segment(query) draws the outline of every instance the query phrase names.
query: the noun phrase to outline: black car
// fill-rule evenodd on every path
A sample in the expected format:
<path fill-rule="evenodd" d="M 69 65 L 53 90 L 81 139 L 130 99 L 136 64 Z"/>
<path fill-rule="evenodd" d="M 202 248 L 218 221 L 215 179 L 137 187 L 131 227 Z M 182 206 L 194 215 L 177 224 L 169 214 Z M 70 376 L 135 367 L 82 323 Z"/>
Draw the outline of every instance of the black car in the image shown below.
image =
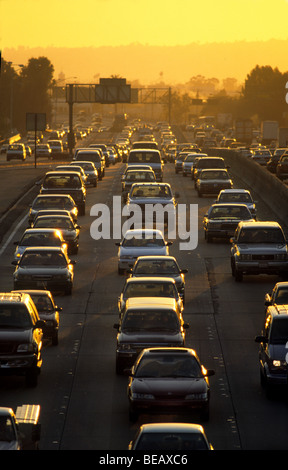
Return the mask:
<path fill-rule="evenodd" d="M 201 363 L 195 350 L 187 348 L 174 348 L 176 347 L 164 348 L 159 348 L 149 348 L 142 351 L 134 365 L 130 373 L 127 391 L 129 406 L 129 416 L 131 421 L 135 421 L 138 417 L 140 413 L 177 413 L 181 412 L 187 415 L 196 410 L 200 411 L 202 419 L 209 420 L 210 387 L 208 377 L 215 374 L 214 370 L 207 370 Z"/>

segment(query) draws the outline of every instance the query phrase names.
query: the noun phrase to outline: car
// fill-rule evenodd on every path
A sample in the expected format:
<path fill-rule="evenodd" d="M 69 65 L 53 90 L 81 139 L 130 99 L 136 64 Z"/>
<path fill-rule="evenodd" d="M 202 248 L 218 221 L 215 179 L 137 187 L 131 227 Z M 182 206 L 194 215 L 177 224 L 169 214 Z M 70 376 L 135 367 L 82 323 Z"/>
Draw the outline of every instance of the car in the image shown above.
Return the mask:
<path fill-rule="evenodd" d="M 179 194 L 177 191 L 174 195 L 170 184 L 161 182 L 150 183 L 136 183 L 132 184 L 130 191 L 129 191 L 126 204 L 128 213 L 130 213 L 130 206 L 132 211 L 135 204 L 141 209 L 142 215 L 142 222 L 145 222 L 145 226 L 149 226 L 158 220 L 164 224 L 168 224 L 170 218 L 171 226 L 175 224 L 177 201 Z M 162 205 L 163 212 L 159 210 Z"/>
<path fill-rule="evenodd" d="M 158 143 L 154 141 L 146 141 L 140 140 L 142 141 L 136 141 L 132 143 L 132 149 L 145 148 L 149 148 L 158 150 Z"/>
<path fill-rule="evenodd" d="M 120 295 L 118 298 L 118 307 L 119 317 L 124 313 L 126 303 L 129 298 L 146 297 L 173 298 L 177 303 L 180 312 L 183 312 L 183 302 L 178 291 L 175 279 L 171 277 L 152 277 L 133 277 L 126 279 Z"/>
<path fill-rule="evenodd" d="M 69 164 L 72 167 L 77 166 L 81 166 L 83 169 L 86 175 L 86 185 L 92 185 L 96 187 L 98 183 L 98 172 L 96 168 L 94 163 L 90 161 L 78 161 L 74 162 L 74 161 Z"/>
<path fill-rule="evenodd" d="M 142 256 L 138 257 L 131 271 L 131 277 L 163 277 L 167 277 L 175 279 L 176 285 L 180 296 L 184 305 L 185 301 L 185 275 L 189 270 L 185 268 L 181 270 L 175 257 L 167 255 L 168 256 Z"/>
<path fill-rule="evenodd" d="M 276 167 L 276 175 L 280 180 L 284 180 L 288 178 L 288 154 L 285 154 L 281 156 Z"/>
<path fill-rule="evenodd" d="M 108 145 L 101 143 L 93 143 L 89 145 L 89 148 L 98 149 L 102 155 L 104 159 L 105 166 L 108 167 L 109 167 L 110 164 L 109 159 Z"/>
<path fill-rule="evenodd" d="M 22 143 L 15 143 L 8 145 L 8 147 L 6 153 L 6 160 L 9 161 L 12 159 L 19 159 L 23 161 L 27 160 L 26 159 L 26 149 L 24 144 Z"/>
<path fill-rule="evenodd" d="M 38 378 L 42 365 L 42 344 L 44 323 L 40 318 L 36 307 L 29 294 L 6 292 L 0 293 L 0 342 L 1 346 L 0 353 L 0 375 L 24 375 L 27 387 L 35 387 L 38 383 Z"/>
<path fill-rule="evenodd" d="M 87 185 L 87 177 L 82 166 L 78 165 L 76 166 L 75 164 L 73 167 L 69 164 L 70 165 L 60 165 L 56 166 L 55 170 L 58 171 L 75 171 L 79 173 L 84 182 L 85 186 Z"/>
<path fill-rule="evenodd" d="M 251 158 L 252 160 L 256 162 L 262 166 L 266 166 L 268 162 L 271 158 L 271 152 L 268 150 L 255 150 L 252 155 Z"/>
<path fill-rule="evenodd" d="M 183 177 L 190 176 L 191 176 L 191 170 L 194 164 L 200 157 L 199 158 L 199 153 L 188 153 L 188 154 L 183 161 L 182 166 L 182 173 Z"/>
<path fill-rule="evenodd" d="M 150 182 L 156 182 L 156 179 L 155 174 L 153 170 L 137 170 L 131 169 L 126 172 L 125 178 L 122 182 L 122 197 L 125 202 L 127 199 L 128 194 L 133 184 L 139 182 L 137 183 Z"/>
<path fill-rule="evenodd" d="M 169 451 L 178 451 L 183 452 L 199 450 L 214 450 L 212 445 L 208 440 L 206 434 L 202 425 L 193 423 L 171 422 L 161 422 L 157 423 L 150 423 L 142 424 L 137 430 L 133 439 L 129 442 L 128 450 L 145 451 L 153 451 L 162 452 L 166 450 Z"/>
<path fill-rule="evenodd" d="M 266 293 L 265 296 L 265 312 L 267 311 L 267 307 L 271 306 L 272 305 L 288 305 L 288 282 L 283 281 L 285 282 L 277 282 L 274 286 L 271 293 Z"/>
<path fill-rule="evenodd" d="M 14 245 L 17 245 L 14 254 L 14 260 L 19 260 L 27 246 L 57 246 L 61 247 L 65 250 L 67 250 L 67 244 L 64 239 L 62 234 L 60 231 L 53 228 L 27 228 L 24 232 L 19 241 L 14 241 Z"/>
<path fill-rule="evenodd" d="M 174 165 L 174 169 L 176 174 L 182 171 L 183 165 L 183 163 L 185 159 L 191 152 L 190 150 L 186 150 L 188 151 L 183 151 L 179 153 L 177 153 L 175 158 Z"/>
<path fill-rule="evenodd" d="M 64 151 L 63 146 L 62 140 L 56 139 L 49 139 L 47 142 L 51 150 L 51 156 L 52 160 L 54 158 L 62 157 Z"/>
<path fill-rule="evenodd" d="M 234 235 L 231 239 L 231 266 L 232 274 L 237 282 L 242 282 L 244 274 L 248 275 L 269 274 L 280 275 L 286 277 L 288 273 L 288 251 L 287 242 L 282 228 L 278 222 L 270 221 L 263 221 L 247 222 L 243 221 L 239 223 Z"/>
<path fill-rule="evenodd" d="M 55 302 L 54 298 L 51 292 L 47 290 L 23 290 L 22 293 L 29 294 L 33 301 L 37 309 L 40 320 L 44 321 L 43 330 L 43 339 L 50 339 L 53 345 L 58 345 L 58 336 L 60 320 L 60 313 L 62 310 L 62 308 L 57 306 Z M 13 293 L 22 292 L 20 291 L 13 291 Z"/>
<path fill-rule="evenodd" d="M 73 161 L 78 162 L 83 161 L 90 161 L 94 163 L 95 167 L 97 170 L 99 180 L 102 180 L 105 175 L 105 159 L 102 158 L 101 151 L 100 149 L 88 148 L 78 148 L 80 149 L 76 149 L 74 154 Z"/>
<path fill-rule="evenodd" d="M 201 363 L 195 350 L 191 348 L 179 347 L 155 347 L 145 348 L 139 355 L 133 366 L 129 376 L 127 391 L 129 406 L 129 417 L 132 422 L 136 421 L 140 413 L 184 413 L 186 417 L 187 415 L 200 410 L 201 419 L 205 420 L 209 419 L 210 390 L 209 377 L 215 374 L 214 369 L 206 369 Z"/>
<path fill-rule="evenodd" d="M 281 157 L 287 150 L 286 148 L 277 148 L 271 156 L 271 157 L 268 161 L 266 166 L 267 170 L 274 174 L 276 173 L 276 168 L 279 161 Z"/>
<path fill-rule="evenodd" d="M 140 170 L 153 171 L 151 166 L 143 165 L 134 165 L 130 166 L 127 164 L 121 176 L 121 182 L 122 184 L 125 180 L 127 173 L 132 170 Z"/>
<path fill-rule="evenodd" d="M 38 194 L 33 201 L 30 207 L 29 211 L 28 220 L 28 224 L 31 226 L 33 222 L 39 211 L 46 210 L 64 210 L 68 211 L 75 222 L 77 222 L 79 210 L 75 202 L 71 196 L 67 194 L 46 194 L 44 195 Z"/>
<path fill-rule="evenodd" d="M 36 155 L 40 157 L 41 156 L 49 158 L 52 158 L 52 152 L 51 148 L 49 144 L 41 143 L 36 146 Z"/>
<path fill-rule="evenodd" d="M 32 149 L 29 145 L 25 145 L 26 155 L 26 157 L 31 157 L 33 152 L 32 153 Z"/>
<path fill-rule="evenodd" d="M 245 204 L 249 210 L 252 216 L 256 219 L 257 213 L 256 205 L 258 201 L 254 201 L 250 191 L 246 189 L 239 189 L 234 188 L 230 189 L 224 189 L 220 191 L 214 204 L 222 203 L 229 204 Z"/>
<path fill-rule="evenodd" d="M 33 229 L 54 229 L 61 233 L 62 237 L 66 244 L 69 254 L 77 254 L 79 248 L 80 226 L 74 222 L 70 215 L 65 216 L 63 215 L 38 215 L 33 223 Z"/>
<path fill-rule="evenodd" d="M 48 171 L 45 175 L 43 181 L 40 191 L 40 194 L 68 194 L 72 197 L 75 202 L 77 206 L 79 211 L 79 215 L 85 215 L 86 199 L 86 189 L 85 184 L 79 173 L 70 171 Z"/>
<path fill-rule="evenodd" d="M 204 215 L 203 223 L 205 238 L 206 242 L 211 242 L 215 238 L 223 238 L 230 239 L 234 234 L 239 222 L 244 220 L 252 222 L 255 220 L 246 205 L 242 204 L 224 204 L 213 204 L 208 210 L 207 214 Z"/>
<path fill-rule="evenodd" d="M 160 151 L 155 149 L 150 149 L 144 148 L 142 149 L 134 149 L 130 150 L 127 161 L 128 165 L 145 164 L 152 167 L 153 172 L 154 171 L 157 181 L 163 181 L 163 175 L 164 165 L 162 161 Z"/>
<path fill-rule="evenodd" d="M 233 184 L 232 180 L 229 175 L 228 171 L 223 169 L 203 169 L 200 174 L 195 183 L 195 187 L 199 197 L 202 197 L 203 194 L 209 195 L 212 194 L 217 194 L 223 189 L 229 189 L 233 188 Z"/>
<path fill-rule="evenodd" d="M 164 347 L 181 346 L 185 345 L 186 329 L 189 328 L 189 324 L 185 322 L 175 299 L 170 298 L 146 297 L 130 298 L 126 304 L 125 312 L 120 318 L 119 323 L 114 324 L 114 327 L 117 331 L 116 360 L 116 374 L 122 374 L 128 367 L 132 367 L 140 352 L 146 348 L 160 345 Z"/>
<path fill-rule="evenodd" d="M 14 290 L 33 289 L 37 288 L 50 290 L 52 292 L 65 292 L 65 294 L 71 296 L 74 278 L 74 267 L 75 261 L 68 258 L 66 253 L 61 247 L 27 247 L 17 264 L 16 260 L 11 263 L 15 265 L 13 276 Z"/>
<path fill-rule="evenodd" d="M 288 381 L 287 354 L 288 332 L 288 305 L 272 305 L 267 308 L 267 310 L 261 334 L 255 337 L 255 342 L 259 344 L 259 349 L 258 354 L 260 373 L 260 384 L 266 388 L 267 397 L 272 397 L 274 392 L 280 387 L 287 389 Z"/>
<path fill-rule="evenodd" d="M 173 243 L 169 241 L 165 241 L 163 234 L 159 229 L 131 229 L 126 231 L 121 241 L 114 244 L 118 247 L 118 274 L 122 274 L 127 270 L 132 268 L 138 256 L 149 255 L 169 255 L 169 247 Z"/>
<path fill-rule="evenodd" d="M 200 177 L 202 169 L 228 169 L 229 167 L 230 166 L 226 166 L 225 160 L 221 157 L 217 157 L 209 156 L 206 154 L 198 154 L 199 159 L 194 163 L 196 164 L 192 167 L 191 176 L 191 177 L 194 181 L 194 185 L 196 188 L 196 183 L 197 179 Z"/>

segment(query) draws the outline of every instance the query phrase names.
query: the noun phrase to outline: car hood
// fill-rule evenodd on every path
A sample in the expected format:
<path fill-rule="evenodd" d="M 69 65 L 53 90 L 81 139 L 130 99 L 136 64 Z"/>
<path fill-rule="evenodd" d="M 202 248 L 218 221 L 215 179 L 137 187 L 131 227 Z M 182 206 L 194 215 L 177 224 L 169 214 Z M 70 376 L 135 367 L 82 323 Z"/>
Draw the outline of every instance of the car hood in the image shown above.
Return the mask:
<path fill-rule="evenodd" d="M 160 204 L 165 205 L 170 204 L 174 204 L 174 202 L 175 202 L 173 198 L 163 198 L 159 197 L 153 198 L 142 198 L 139 197 L 135 198 L 129 198 L 128 206 L 130 204 L 146 205 L 147 204 Z"/>
<path fill-rule="evenodd" d="M 264 244 L 239 244 L 237 245 L 239 249 L 243 252 L 244 251 L 248 253 L 250 252 L 257 255 L 258 254 L 270 254 L 275 253 L 275 251 L 282 253 L 286 253 L 287 252 L 287 248 L 286 244 L 266 244 L 262 243 Z"/>
<path fill-rule="evenodd" d="M 17 342 L 27 343 L 30 342 L 32 329 L 32 325 L 31 324 L 31 328 L 21 329 L 23 328 L 1 328 L 0 326 L 0 342 L 5 343 L 13 343 L 17 344 Z"/>
<path fill-rule="evenodd" d="M 212 179 L 208 179 L 210 180 L 204 179 L 200 179 L 199 177 L 199 183 L 202 184 L 214 184 L 219 183 L 217 184 L 222 183 L 231 183 L 231 180 L 229 179 L 216 179 L 218 178 Z"/>
<path fill-rule="evenodd" d="M 182 336 L 181 332 L 175 330 L 171 330 L 165 331 L 166 330 L 156 331 L 143 330 L 125 331 L 125 330 L 120 332 L 118 338 L 118 342 L 123 343 L 157 344 L 169 343 L 174 342 L 178 342 L 182 341 Z"/>
<path fill-rule="evenodd" d="M 132 383 L 133 391 L 145 393 L 149 393 L 157 395 L 165 396 L 173 398 L 173 395 L 179 395 L 180 393 L 186 395 L 193 393 L 205 393 L 207 390 L 207 386 L 206 381 L 202 378 L 194 378 L 169 377 L 165 378 L 134 378 Z"/>

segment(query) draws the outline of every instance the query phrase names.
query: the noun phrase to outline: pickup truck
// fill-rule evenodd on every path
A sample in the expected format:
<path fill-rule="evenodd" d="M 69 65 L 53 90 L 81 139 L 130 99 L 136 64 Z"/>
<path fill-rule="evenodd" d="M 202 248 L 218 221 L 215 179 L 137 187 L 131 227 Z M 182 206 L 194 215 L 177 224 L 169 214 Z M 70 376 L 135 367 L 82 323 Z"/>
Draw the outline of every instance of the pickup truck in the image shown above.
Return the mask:
<path fill-rule="evenodd" d="M 41 426 L 39 422 L 40 410 L 40 405 L 22 405 L 17 408 L 15 414 L 11 407 L 0 407 L 0 450 L 38 450 L 41 431 Z"/>

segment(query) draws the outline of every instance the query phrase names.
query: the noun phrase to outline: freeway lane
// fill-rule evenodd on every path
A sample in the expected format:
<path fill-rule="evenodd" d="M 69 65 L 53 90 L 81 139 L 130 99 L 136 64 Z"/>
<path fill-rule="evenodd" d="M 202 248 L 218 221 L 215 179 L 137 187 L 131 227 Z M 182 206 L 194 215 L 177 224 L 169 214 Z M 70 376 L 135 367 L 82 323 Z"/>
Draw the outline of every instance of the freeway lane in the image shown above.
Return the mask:
<path fill-rule="evenodd" d="M 112 326 L 117 320 L 117 299 L 126 277 L 117 275 L 117 248 L 112 240 L 93 240 L 90 235 L 90 226 L 93 219 L 89 214 L 89 208 L 95 203 L 105 203 L 111 207 L 113 194 L 121 194 L 120 180 L 121 164 L 109 168 L 104 179 L 97 188 L 88 189 L 88 208 L 84 217 L 80 217 L 81 232 L 79 254 L 73 258 L 77 260 L 74 292 L 71 297 L 57 296 L 57 303 L 63 307 L 58 347 L 52 347 L 49 343 L 45 344 L 43 356 L 43 368 L 37 389 L 26 389 L 23 380 L 17 377 L 1 379 L 0 386 L 1 405 L 14 407 L 22 403 L 39 403 L 41 407 L 42 435 L 40 449 L 75 449 L 126 450 L 139 424 L 153 419 L 178 420 L 177 416 L 141 416 L 137 423 L 131 424 L 128 418 L 128 404 L 126 396 L 127 378 L 115 375 L 115 345 L 116 331 Z M 275 276 L 252 276 L 240 283 L 235 283 L 230 273 L 229 244 L 218 242 L 207 244 L 204 239 L 201 223 L 204 214 L 214 198 L 210 197 L 198 198 L 190 179 L 175 174 L 171 163 L 165 166 L 165 178 L 180 195 L 179 203 L 199 204 L 199 241 L 197 249 L 192 251 L 181 251 L 177 240 L 171 247 L 171 254 L 175 255 L 182 267 L 188 267 L 186 304 L 183 318 L 191 324 L 187 336 L 187 346 L 196 348 L 202 361 L 207 367 L 215 369 L 216 373 L 211 379 L 211 414 L 209 422 L 203 424 L 208 436 L 216 449 L 232 450 L 243 449 L 287 449 L 287 404 L 285 400 L 268 401 L 260 385 L 257 358 L 257 346 L 254 342 L 254 336 L 259 333 L 263 318 L 263 304 L 264 294 L 269 291 L 277 280 Z M 14 248 L 11 242 L 0 259 L 1 267 L 1 291 L 12 289 L 12 271 L 11 262 Z M 266 208 L 260 204 L 259 218 L 267 218 Z M 14 236 L 16 241 L 25 227 L 25 223 Z"/>

